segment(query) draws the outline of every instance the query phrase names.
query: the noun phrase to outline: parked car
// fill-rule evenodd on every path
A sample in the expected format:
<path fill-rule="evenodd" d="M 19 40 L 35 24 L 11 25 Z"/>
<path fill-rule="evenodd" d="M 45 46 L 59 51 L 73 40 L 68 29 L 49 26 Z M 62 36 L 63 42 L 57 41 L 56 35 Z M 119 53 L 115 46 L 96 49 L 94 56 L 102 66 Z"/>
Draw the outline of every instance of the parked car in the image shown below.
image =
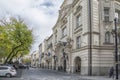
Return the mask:
<path fill-rule="evenodd" d="M 20 65 L 19 64 L 19 69 L 28 69 L 30 68 L 26 65 L 22 65 L 24 64 Z"/>
<path fill-rule="evenodd" d="M 9 77 L 16 76 L 17 73 L 15 69 L 11 66 L 0 66 L 0 76 L 4 76 Z"/>

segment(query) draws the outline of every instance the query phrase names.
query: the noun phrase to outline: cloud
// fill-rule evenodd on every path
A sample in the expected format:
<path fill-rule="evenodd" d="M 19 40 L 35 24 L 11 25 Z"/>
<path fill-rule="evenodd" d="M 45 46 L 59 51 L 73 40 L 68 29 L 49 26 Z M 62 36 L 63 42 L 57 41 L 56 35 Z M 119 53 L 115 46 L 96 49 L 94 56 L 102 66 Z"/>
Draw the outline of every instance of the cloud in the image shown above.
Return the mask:
<path fill-rule="evenodd" d="M 50 7 L 55 5 L 51 2 L 47 1 L 42 4 L 40 5 L 43 6 Z"/>
<path fill-rule="evenodd" d="M 64 0 L 0 0 L 0 18 L 2 19 L 3 17 L 14 16 L 20 16 L 25 22 L 29 27 L 29 28 L 33 29 L 33 33 L 36 39 L 35 38 L 35 43 L 33 44 L 32 51 L 38 49 L 38 46 L 48 35 L 49 37 L 51 33 L 52 35 L 52 28 L 56 22 L 58 15 L 58 11 L 60 6 L 63 1 Z"/>

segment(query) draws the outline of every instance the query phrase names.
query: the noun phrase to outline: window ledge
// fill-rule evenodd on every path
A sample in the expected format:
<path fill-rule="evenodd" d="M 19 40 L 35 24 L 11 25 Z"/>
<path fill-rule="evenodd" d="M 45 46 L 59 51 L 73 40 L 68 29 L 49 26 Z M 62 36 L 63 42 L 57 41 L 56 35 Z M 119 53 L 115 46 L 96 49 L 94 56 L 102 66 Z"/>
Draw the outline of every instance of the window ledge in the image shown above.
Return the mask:
<path fill-rule="evenodd" d="M 107 45 L 113 45 L 115 43 L 111 43 L 105 42 L 102 44 Z"/>
<path fill-rule="evenodd" d="M 82 30 L 82 25 L 80 25 L 80 26 L 75 28 L 74 31 L 74 33 L 76 33 Z"/>
<path fill-rule="evenodd" d="M 68 35 L 65 35 L 60 38 L 62 39 Z"/>
<path fill-rule="evenodd" d="M 81 25 L 76 27 L 75 30 L 80 29 L 78 28 L 82 28 L 82 23 Z"/>
<path fill-rule="evenodd" d="M 104 23 L 112 23 L 114 21 L 107 21 L 103 20 Z"/>

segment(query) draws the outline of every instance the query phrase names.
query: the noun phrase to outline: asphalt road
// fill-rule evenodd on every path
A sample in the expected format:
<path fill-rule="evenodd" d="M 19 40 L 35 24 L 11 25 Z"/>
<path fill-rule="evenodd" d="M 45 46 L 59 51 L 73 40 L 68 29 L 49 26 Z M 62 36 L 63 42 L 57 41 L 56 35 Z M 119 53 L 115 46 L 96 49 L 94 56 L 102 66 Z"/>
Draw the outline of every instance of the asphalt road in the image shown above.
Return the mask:
<path fill-rule="evenodd" d="M 0 77 L 0 80 L 94 80 L 92 79 L 86 78 L 88 79 L 81 77 L 83 76 L 81 76 L 77 74 L 70 74 L 62 72 L 55 71 L 51 70 L 47 70 L 34 68 L 30 68 L 29 70 L 25 69 L 21 70 L 23 71 L 19 70 L 18 72 L 19 72 L 17 76 L 17 77 L 8 78 L 2 77 Z M 99 80 L 105 80 L 101 78 L 100 78 Z"/>

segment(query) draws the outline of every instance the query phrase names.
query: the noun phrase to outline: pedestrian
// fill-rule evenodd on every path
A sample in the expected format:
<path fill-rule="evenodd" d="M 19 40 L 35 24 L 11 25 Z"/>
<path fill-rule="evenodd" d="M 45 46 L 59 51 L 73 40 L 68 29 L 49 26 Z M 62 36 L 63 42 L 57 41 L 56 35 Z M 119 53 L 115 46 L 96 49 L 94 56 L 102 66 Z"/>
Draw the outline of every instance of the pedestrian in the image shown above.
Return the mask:
<path fill-rule="evenodd" d="M 111 67 L 109 73 L 109 77 L 111 77 L 109 78 L 114 77 L 114 67 Z"/>
<path fill-rule="evenodd" d="M 17 68 L 15 64 L 13 66 L 17 71 Z"/>
<path fill-rule="evenodd" d="M 29 65 L 27 65 L 27 69 L 29 69 Z"/>

